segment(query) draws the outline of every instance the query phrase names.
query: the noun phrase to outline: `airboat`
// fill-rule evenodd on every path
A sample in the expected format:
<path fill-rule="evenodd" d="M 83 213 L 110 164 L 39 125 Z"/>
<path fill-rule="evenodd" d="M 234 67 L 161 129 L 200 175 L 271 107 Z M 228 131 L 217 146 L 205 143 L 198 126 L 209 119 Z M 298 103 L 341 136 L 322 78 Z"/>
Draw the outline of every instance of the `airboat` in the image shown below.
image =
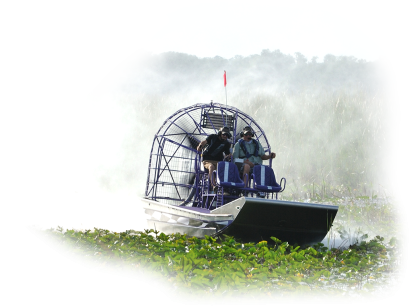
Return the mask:
<path fill-rule="evenodd" d="M 179 233 L 200 238 L 207 236 L 218 237 L 224 234 L 245 242 L 271 241 L 271 236 L 294 245 L 306 246 L 322 241 L 330 229 L 338 210 L 338 206 L 282 200 L 281 193 L 286 187 L 286 179 L 282 177 L 278 184 L 272 168 L 272 159 L 263 160 L 263 165 L 256 166 L 252 176 L 248 179 L 243 180 L 234 161 L 223 161 L 218 163 L 216 170 L 212 175 L 203 167 L 201 153 L 197 148 L 198 144 L 208 136 L 217 133 L 221 127 L 228 127 L 231 133 L 230 142 L 232 146 L 241 138 L 240 133 L 243 127 L 250 126 L 254 132 L 254 138 L 259 141 L 268 155 L 272 152 L 268 139 L 261 126 L 249 115 L 232 106 L 211 102 L 207 104 L 197 104 L 178 110 L 165 121 L 154 138 L 149 161 L 145 195 L 141 200 L 147 217 L 147 227 L 167 234 Z M 218 189 L 212 191 L 210 181 L 216 179 Z"/>

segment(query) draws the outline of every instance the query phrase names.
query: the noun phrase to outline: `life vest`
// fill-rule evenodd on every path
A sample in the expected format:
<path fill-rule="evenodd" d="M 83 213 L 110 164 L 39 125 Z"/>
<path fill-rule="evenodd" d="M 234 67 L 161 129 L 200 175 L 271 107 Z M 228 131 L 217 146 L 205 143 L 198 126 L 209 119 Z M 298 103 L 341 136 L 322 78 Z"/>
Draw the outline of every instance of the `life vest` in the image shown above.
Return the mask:
<path fill-rule="evenodd" d="M 246 158 L 248 158 L 252 156 L 258 157 L 259 155 L 259 144 L 255 139 L 251 139 L 255 146 L 255 150 L 253 154 L 250 154 L 247 149 L 245 145 L 245 141 L 242 139 L 241 139 L 238 141 L 240 146 L 245 154 Z"/>

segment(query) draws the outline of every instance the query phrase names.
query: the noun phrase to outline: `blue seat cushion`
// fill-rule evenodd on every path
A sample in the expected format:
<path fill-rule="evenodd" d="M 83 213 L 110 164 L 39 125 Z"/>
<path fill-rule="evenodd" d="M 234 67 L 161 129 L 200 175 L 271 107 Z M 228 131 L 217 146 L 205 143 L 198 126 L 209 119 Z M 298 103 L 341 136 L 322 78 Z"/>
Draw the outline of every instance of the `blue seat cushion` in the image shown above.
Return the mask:
<path fill-rule="evenodd" d="M 244 187 L 244 183 L 240 177 L 238 170 L 235 164 L 234 163 L 224 162 L 219 162 L 217 168 L 217 181 L 220 186 L 227 187 L 231 187 L 242 188 Z"/>
<path fill-rule="evenodd" d="M 253 176 L 254 180 L 254 188 L 258 189 L 259 191 L 268 192 L 279 192 L 281 189 L 281 187 L 276 181 L 273 169 L 267 166 L 261 165 L 256 165 L 254 168 L 254 172 Z"/>
<path fill-rule="evenodd" d="M 255 188 L 260 191 L 269 192 L 278 192 L 282 189 L 281 188 L 280 186 L 271 186 L 259 185 L 255 185 Z"/>

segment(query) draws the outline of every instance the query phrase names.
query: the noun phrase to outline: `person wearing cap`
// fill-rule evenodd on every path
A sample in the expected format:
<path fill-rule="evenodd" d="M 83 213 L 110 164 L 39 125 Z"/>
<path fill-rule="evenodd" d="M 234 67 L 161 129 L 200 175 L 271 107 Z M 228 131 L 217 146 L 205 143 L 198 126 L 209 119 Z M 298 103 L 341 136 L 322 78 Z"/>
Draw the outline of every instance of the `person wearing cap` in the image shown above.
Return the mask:
<path fill-rule="evenodd" d="M 204 150 L 202 153 L 203 164 L 205 168 L 209 170 L 209 174 L 212 175 L 214 170 L 216 170 L 218 162 L 231 157 L 230 151 L 231 143 L 226 139 L 231 138 L 230 131 L 228 127 L 222 127 L 217 134 L 212 134 L 208 136 L 205 140 L 201 141 L 197 147 L 197 150 L 200 151 Z M 217 185 L 213 182 L 212 184 L 213 188 Z"/>
<path fill-rule="evenodd" d="M 253 167 L 258 164 L 262 165 L 262 160 L 266 160 L 271 159 L 276 157 L 276 154 L 273 152 L 268 155 L 265 154 L 264 149 L 258 140 L 253 139 L 254 133 L 251 127 L 247 126 L 242 129 L 241 136 L 243 138 L 238 140 L 233 149 L 232 157 L 237 165 L 239 170 L 243 175 L 244 183 L 247 176 L 248 180 L 251 173 L 252 175 Z"/>

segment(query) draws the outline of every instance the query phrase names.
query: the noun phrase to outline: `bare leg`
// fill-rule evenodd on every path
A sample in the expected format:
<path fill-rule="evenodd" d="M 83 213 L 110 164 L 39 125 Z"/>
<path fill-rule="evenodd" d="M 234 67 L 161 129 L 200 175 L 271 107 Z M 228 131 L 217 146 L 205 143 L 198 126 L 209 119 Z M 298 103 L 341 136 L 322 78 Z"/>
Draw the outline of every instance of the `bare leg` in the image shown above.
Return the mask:
<path fill-rule="evenodd" d="M 212 187 L 213 190 L 216 185 L 215 182 L 215 179 L 213 177 L 213 173 L 215 169 L 215 166 L 212 164 L 210 164 L 209 169 L 209 179 L 211 183 Z"/>
<path fill-rule="evenodd" d="M 247 178 L 249 182 L 249 175 L 250 169 L 250 165 L 246 164 L 244 164 L 243 167 L 243 178 L 245 185 L 245 187 L 248 187 L 248 183 L 245 182 L 245 181 Z"/>

